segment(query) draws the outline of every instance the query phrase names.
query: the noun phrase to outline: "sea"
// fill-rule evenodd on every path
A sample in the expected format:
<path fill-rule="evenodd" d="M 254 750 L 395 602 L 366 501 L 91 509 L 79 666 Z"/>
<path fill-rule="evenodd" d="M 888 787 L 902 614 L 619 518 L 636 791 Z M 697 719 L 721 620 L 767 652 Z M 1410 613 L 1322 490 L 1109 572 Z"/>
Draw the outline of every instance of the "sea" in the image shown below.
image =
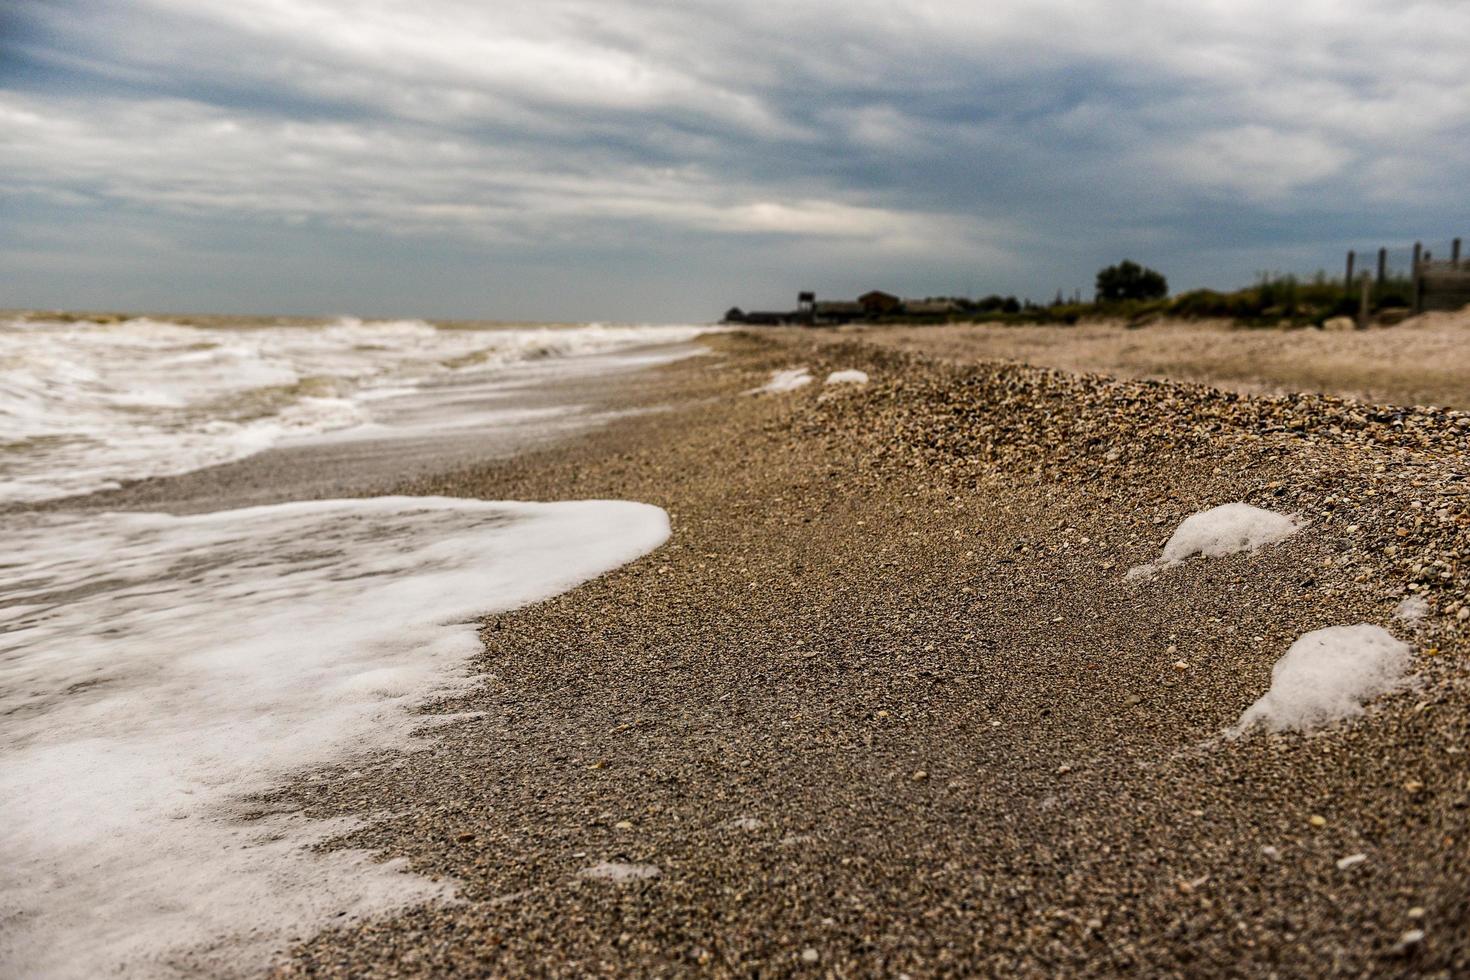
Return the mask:
<path fill-rule="evenodd" d="M 455 886 L 359 851 L 316 846 L 383 814 L 331 821 L 260 811 L 261 794 L 368 754 L 404 747 L 426 720 L 409 710 L 432 695 L 472 684 L 479 619 L 563 592 L 657 549 L 670 535 L 667 514 L 645 502 L 608 500 L 498 501 L 380 494 L 399 479 L 519 451 L 601 425 L 618 415 L 587 394 L 608 383 L 632 383 L 651 366 L 702 354 L 702 326 L 434 324 L 419 320 L 237 321 L 137 318 L 108 322 L 16 315 L 0 323 L 0 828 L 0 976 L 41 977 L 255 975 L 291 944 L 322 929 L 430 901 L 455 901 Z"/>

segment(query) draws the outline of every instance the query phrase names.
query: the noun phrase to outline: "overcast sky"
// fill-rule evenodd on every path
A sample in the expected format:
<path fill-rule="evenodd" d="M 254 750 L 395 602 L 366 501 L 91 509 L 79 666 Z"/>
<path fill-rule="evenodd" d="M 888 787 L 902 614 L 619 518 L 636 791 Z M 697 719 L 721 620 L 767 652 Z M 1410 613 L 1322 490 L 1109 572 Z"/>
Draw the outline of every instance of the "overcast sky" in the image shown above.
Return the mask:
<path fill-rule="evenodd" d="M 1129 256 L 1165 271 L 1173 289 L 1244 284 L 1259 270 L 1339 269 L 1343 249 L 1470 234 L 1470 3 L 1465 0 L 779 0 L 534 0 L 0 0 L 0 306 L 561 319 L 712 320 L 728 305 L 789 307 L 798 288 L 836 298 L 873 286 L 906 295 L 1003 292 L 1049 299 L 1058 288 L 1088 290 L 1097 267 Z"/>

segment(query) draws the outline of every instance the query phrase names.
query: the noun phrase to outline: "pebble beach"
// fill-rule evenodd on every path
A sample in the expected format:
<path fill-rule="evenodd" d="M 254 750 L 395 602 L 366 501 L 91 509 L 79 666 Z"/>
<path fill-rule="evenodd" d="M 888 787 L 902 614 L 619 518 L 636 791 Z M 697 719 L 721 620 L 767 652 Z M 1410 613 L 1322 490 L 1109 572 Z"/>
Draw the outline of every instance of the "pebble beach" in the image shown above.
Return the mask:
<path fill-rule="evenodd" d="M 661 549 L 559 597 L 484 621 L 468 688 L 426 703 L 416 746 L 301 779 L 259 801 L 260 809 L 361 821 L 327 847 L 367 849 L 453 887 L 456 898 L 332 929 L 281 949 L 275 976 L 617 975 L 1006 976 L 1461 976 L 1470 970 L 1470 695 L 1465 668 L 1470 536 L 1470 414 L 1434 409 L 1385 408 L 1319 395 L 1256 396 L 1170 382 L 1128 381 L 1006 364 L 959 365 L 861 343 L 728 333 L 703 339 L 711 354 L 648 370 L 618 396 L 626 412 L 600 431 L 392 487 L 396 492 L 500 500 L 630 499 L 667 510 L 672 535 Z M 1272 666 L 1303 633 L 1351 623 L 1382 626 L 1412 649 L 1410 680 L 1349 719 L 1309 732 L 1223 734 L 1272 684 Z M 1236 501 L 1294 517 L 1299 531 L 1255 552 L 1191 559 L 1133 579 L 1191 514 Z M 801 368 L 813 382 L 755 394 L 777 373 Z M 822 384 L 837 371 L 863 371 L 867 383 Z"/>

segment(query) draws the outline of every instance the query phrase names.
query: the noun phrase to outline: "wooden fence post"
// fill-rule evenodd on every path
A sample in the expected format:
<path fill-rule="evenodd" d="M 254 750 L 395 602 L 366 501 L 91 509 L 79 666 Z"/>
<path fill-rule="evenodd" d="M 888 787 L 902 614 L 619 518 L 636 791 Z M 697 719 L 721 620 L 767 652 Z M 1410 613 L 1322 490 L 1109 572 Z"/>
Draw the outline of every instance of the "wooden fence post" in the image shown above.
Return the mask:
<path fill-rule="evenodd" d="M 1348 250 L 1346 258 L 1346 266 L 1344 282 L 1345 293 L 1346 291 L 1350 296 L 1354 279 L 1354 273 L 1356 254 L 1354 250 Z"/>
<path fill-rule="evenodd" d="M 1422 243 L 1416 242 L 1413 248 L 1412 263 L 1412 309 L 1415 314 L 1422 312 L 1422 290 L 1421 269 Z"/>
<path fill-rule="evenodd" d="M 1367 329 L 1370 324 L 1370 314 L 1372 290 L 1372 280 L 1370 274 L 1365 270 L 1361 276 L 1360 301 L 1357 322 L 1357 329 Z"/>
<path fill-rule="evenodd" d="M 1457 269 L 1460 263 L 1461 251 L 1461 238 L 1455 238 L 1452 243 L 1452 263 Z"/>
<path fill-rule="evenodd" d="M 1382 247 L 1378 250 L 1377 265 L 1377 281 L 1380 286 L 1386 281 L 1387 262 L 1387 257 L 1388 251 L 1386 247 Z"/>

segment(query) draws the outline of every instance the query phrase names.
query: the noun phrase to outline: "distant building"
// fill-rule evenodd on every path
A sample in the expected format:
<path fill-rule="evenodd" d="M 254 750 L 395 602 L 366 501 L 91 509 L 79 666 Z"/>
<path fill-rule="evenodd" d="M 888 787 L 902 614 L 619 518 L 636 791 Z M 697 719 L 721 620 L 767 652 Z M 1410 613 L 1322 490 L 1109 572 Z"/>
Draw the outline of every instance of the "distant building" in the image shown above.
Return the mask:
<path fill-rule="evenodd" d="M 826 301 L 813 304 L 812 322 L 818 324 L 825 324 L 844 323 L 864 318 L 865 312 L 863 307 L 859 302 L 843 301 Z"/>
<path fill-rule="evenodd" d="M 905 313 L 906 309 L 904 301 L 897 296 L 875 289 L 862 295 L 855 301 L 818 301 L 813 291 L 799 291 L 796 309 L 791 311 L 745 311 L 735 306 L 726 312 L 722 322 L 753 325 L 776 325 L 797 324 L 809 326 L 829 326 L 873 319 L 878 317 Z M 952 300 L 929 302 L 925 301 L 910 305 L 908 311 L 915 312 L 913 307 L 917 306 L 923 315 L 945 315 L 960 309 Z"/>
<path fill-rule="evenodd" d="M 946 316 L 961 311 L 961 305 L 952 299 L 937 299 L 935 300 L 908 300 L 904 302 L 903 309 L 906 314 L 918 316 Z"/>
<path fill-rule="evenodd" d="M 898 312 L 903 306 L 902 298 L 877 290 L 872 290 L 858 297 L 858 303 L 864 313 L 870 316 L 886 315 Z"/>

